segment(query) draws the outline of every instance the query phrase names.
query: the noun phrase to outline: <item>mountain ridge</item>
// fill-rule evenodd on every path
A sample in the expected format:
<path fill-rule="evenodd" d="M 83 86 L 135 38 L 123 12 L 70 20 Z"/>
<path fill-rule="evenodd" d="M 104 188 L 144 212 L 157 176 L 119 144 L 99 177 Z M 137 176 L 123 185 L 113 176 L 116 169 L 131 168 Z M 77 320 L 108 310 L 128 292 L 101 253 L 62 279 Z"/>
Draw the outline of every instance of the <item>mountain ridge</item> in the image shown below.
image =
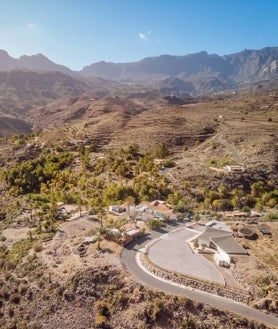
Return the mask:
<path fill-rule="evenodd" d="M 21 70 L 26 71 L 45 72 L 52 71 L 57 71 L 65 74 L 72 75 L 76 75 L 78 72 L 73 71 L 67 67 L 53 62 L 49 58 L 44 55 L 40 53 L 33 55 L 21 55 L 18 59 L 10 56 L 7 51 L 0 49 L 0 71 L 8 72 L 13 71 Z"/>
<path fill-rule="evenodd" d="M 41 53 L 32 56 L 24 55 L 17 59 L 12 57 L 4 50 L 0 50 L 0 71 L 26 70 L 42 72 L 47 71 L 58 71 L 65 74 L 72 75 L 94 76 L 110 80 L 119 80 L 144 81 L 141 74 L 144 74 L 150 81 L 150 77 L 156 77 L 157 80 L 163 80 L 163 78 L 176 77 L 184 80 L 195 77 L 204 77 L 220 75 L 221 77 L 234 80 L 241 83 L 248 79 L 252 78 L 257 80 L 262 78 L 266 79 L 269 78 L 278 77 L 278 47 L 266 47 L 259 50 L 244 50 L 239 52 L 221 56 L 214 54 L 209 54 L 205 51 L 178 56 L 174 55 L 163 54 L 159 56 L 147 57 L 135 62 L 117 63 L 101 61 L 85 66 L 79 71 L 74 71 L 65 66 L 55 63 Z"/>
<path fill-rule="evenodd" d="M 161 75 L 161 80 L 171 77 L 176 77 L 186 81 L 194 78 L 202 79 L 210 77 L 219 77 L 240 85 L 250 81 L 258 81 L 264 79 L 278 79 L 278 47 L 267 47 L 259 50 L 244 50 L 240 52 L 228 55 L 220 56 L 216 54 L 208 54 L 205 50 L 198 53 L 180 56 L 162 55 L 155 57 L 147 57 L 137 62 L 129 63 L 121 63 L 117 64 L 113 63 L 99 62 L 83 68 L 80 74 L 87 75 L 92 75 L 113 79 L 117 79 L 120 81 L 127 79 L 134 81 L 146 82 L 148 80 L 152 80 L 156 75 Z M 113 73 L 109 75 L 110 68 L 113 68 Z"/>
<path fill-rule="evenodd" d="M 86 66 L 81 71 L 73 71 L 65 66 L 55 63 L 42 54 L 30 55 L 32 56 L 24 55 L 17 59 L 12 57 L 4 50 L 0 50 L 0 71 L 12 74 L 12 72 L 34 72 L 42 74 L 47 74 L 50 72 L 58 72 L 77 80 L 71 84 L 79 85 L 82 84 L 88 86 L 85 88 L 81 88 L 86 94 L 91 87 L 87 88 L 91 83 L 91 79 L 105 79 L 105 82 L 95 80 L 93 89 L 103 90 L 103 84 L 116 83 L 120 83 L 123 89 L 126 84 L 126 89 L 138 85 L 145 87 L 150 91 L 164 95 L 174 95 L 178 97 L 183 97 L 214 93 L 224 92 L 244 88 L 257 83 L 269 81 L 278 81 L 278 47 L 266 47 L 259 50 L 244 50 L 240 52 L 232 54 L 220 56 L 216 54 L 209 54 L 205 51 L 181 56 L 173 55 L 163 55 L 152 57 L 147 57 L 136 62 L 122 63 L 115 63 L 102 61 Z M 45 76 L 41 75 L 41 79 L 45 79 Z M 102 85 L 99 89 L 97 85 Z M 63 80 L 69 80 L 67 77 Z"/>

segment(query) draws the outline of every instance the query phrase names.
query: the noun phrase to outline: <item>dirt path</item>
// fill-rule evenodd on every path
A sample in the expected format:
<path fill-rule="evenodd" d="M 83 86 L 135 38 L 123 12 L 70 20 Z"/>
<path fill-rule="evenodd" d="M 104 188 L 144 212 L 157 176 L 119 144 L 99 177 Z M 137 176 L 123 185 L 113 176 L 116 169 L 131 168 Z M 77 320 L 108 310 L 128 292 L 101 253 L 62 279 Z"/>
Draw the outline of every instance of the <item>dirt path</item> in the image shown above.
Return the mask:
<path fill-rule="evenodd" d="M 28 237 L 28 233 L 30 230 L 30 228 L 26 227 L 22 227 L 20 228 L 8 228 L 4 230 L 3 229 L 2 235 L 7 239 L 3 242 L 7 247 L 9 250 L 15 242 L 19 241 Z"/>
<path fill-rule="evenodd" d="M 224 140 L 223 137 L 224 133 L 226 133 L 228 128 L 226 123 L 221 123 L 220 126 L 221 132 L 217 137 L 218 142 L 223 144 L 233 155 L 236 161 L 240 164 L 242 163 L 242 158 L 241 156 L 233 145 Z"/>

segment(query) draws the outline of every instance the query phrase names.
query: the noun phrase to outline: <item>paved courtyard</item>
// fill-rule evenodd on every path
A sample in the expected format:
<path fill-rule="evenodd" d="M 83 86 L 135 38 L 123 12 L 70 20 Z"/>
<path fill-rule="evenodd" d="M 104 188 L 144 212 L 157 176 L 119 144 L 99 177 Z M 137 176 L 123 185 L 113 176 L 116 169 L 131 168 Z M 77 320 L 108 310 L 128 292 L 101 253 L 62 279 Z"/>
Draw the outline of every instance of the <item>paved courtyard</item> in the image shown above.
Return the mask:
<path fill-rule="evenodd" d="M 193 238 L 197 233 L 189 229 L 184 228 L 177 231 L 163 235 L 153 244 L 149 247 L 149 258 L 153 263 L 162 268 L 206 280 L 222 284 L 224 284 L 224 280 L 221 274 L 214 265 L 202 256 L 193 252 L 186 240 Z"/>

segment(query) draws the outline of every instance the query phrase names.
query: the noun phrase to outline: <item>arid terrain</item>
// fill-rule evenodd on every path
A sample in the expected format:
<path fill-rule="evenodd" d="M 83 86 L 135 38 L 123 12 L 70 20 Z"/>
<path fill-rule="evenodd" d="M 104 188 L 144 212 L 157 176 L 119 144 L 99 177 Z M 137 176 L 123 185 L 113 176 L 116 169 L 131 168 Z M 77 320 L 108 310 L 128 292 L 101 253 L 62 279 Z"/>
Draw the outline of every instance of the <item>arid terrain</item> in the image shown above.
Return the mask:
<path fill-rule="evenodd" d="M 204 225 L 211 220 L 218 220 L 229 224 L 236 239 L 249 255 L 231 255 L 232 261 L 228 268 L 219 268 L 229 288 L 242 289 L 246 295 L 250 294 L 246 304 L 278 319 L 278 281 L 278 191 L 278 90 L 274 88 L 249 88 L 198 96 L 161 92 L 149 85 L 141 86 L 135 83 L 119 83 L 90 78 L 86 81 L 58 73 L 24 73 L 20 80 L 13 71 L 5 74 L 3 88 L 0 118 L 0 289 L 0 328 L 189 328 L 271 328 L 271 324 L 211 306 L 183 295 L 168 294 L 145 284 L 123 266 L 121 260 L 125 235 L 130 228 L 138 230 L 142 244 L 152 235 L 165 233 L 188 221 Z M 137 218 L 136 208 L 158 200 L 169 206 L 170 212 L 164 217 Z M 124 208 L 123 214 L 111 214 L 110 205 Z M 242 227 L 252 231 L 252 237 L 240 234 Z M 212 254 L 208 253 L 205 257 L 216 266 Z M 160 82 L 160 88 L 169 88 Z"/>

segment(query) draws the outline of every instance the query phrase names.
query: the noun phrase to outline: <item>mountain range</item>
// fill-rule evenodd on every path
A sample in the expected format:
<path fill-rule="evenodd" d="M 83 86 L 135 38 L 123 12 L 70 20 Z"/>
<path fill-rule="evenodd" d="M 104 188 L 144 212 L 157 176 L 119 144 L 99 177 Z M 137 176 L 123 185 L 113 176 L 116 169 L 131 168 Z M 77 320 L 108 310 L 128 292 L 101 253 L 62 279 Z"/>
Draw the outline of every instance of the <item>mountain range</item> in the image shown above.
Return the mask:
<path fill-rule="evenodd" d="M 56 64 L 43 55 L 39 54 L 31 56 L 22 56 L 18 59 L 12 58 L 5 50 L 0 50 L 0 71 L 10 72 L 13 71 L 29 71 L 42 72 L 57 71 L 75 77 L 88 77 L 92 76 L 110 80 L 133 83 L 138 82 L 144 85 L 151 85 L 169 78 L 175 78 L 188 83 L 181 88 L 187 90 L 190 94 L 224 90 L 241 86 L 252 82 L 256 82 L 264 80 L 274 80 L 278 78 L 278 47 L 269 47 L 259 50 L 245 50 L 238 53 L 222 56 L 214 54 L 209 54 L 205 51 L 193 54 L 182 56 L 163 55 L 156 57 L 149 57 L 136 62 L 124 63 L 99 62 L 86 66 L 79 72 L 71 70 L 65 66 Z M 178 80 L 174 80 L 176 85 Z"/>
<path fill-rule="evenodd" d="M 17 59 L 12 57 L 4 50 L 0 50 L 0 113 L 2 125 L 2 133 L 6 134 L 10 128 L 11 133 L 29 131 L 37 126 L 41 129 L 51 122 L 56 123 L 70 120 L 94 113 L 100 113 L 99 110 L 95 111 L 92 107 L 96 106 L 106 112 L 107 103 L 97 102 L 94 106 L 90 103 L 92 99 L 97 100 L 106 97 L 112 97 L 108 104 L 114 108 L 118 108 L 118 104 L 114 104 L 116 97 L 126 98 L 126 106 L 130 106 L 129 100 L 135 100 L 135 104 L 143 105 L 153 99 L 157 102 L 164 97 L 178 97 L 178 99 L 170 98 L 169 103 L 184 104 L 192 101 L 191 97 L 207 94 L 211 94 L 235 91 L 243 88 L 254 91 L 277 88 L 278 82 L 278 47 L 270 47 L 259 50 L 245 50 L 238 53 L 222 56 L 202 52 L 181 56 L 162 55 L 157 57 L 148 57 L 137 62 L 125 63 L 116 63 L 98 62 L 85 67 L 79 71 L 74 71 L 62 65 L 57 64 L 41 54 L 29 56 L 24 55 Z M 84 109 L 92 109 L 87 113 Z M 17 123 L 16 119 L 22 120 Z"/>

